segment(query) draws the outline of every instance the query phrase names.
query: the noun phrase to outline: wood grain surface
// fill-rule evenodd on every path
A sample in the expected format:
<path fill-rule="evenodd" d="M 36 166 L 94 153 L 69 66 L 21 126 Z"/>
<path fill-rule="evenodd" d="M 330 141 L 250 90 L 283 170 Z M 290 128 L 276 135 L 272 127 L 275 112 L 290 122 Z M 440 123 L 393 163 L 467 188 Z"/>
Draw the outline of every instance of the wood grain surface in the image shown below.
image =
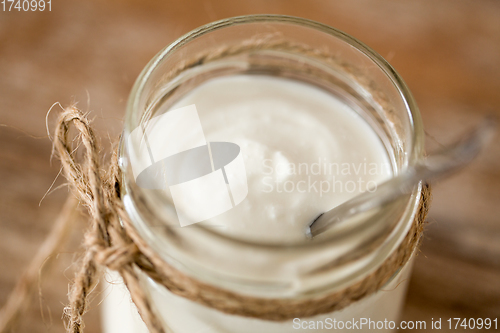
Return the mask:
<path fill-rule="evenodd" d="M 45 120 L 48 109 L 56 100 L 65 106 L 74 101 L 93 116 L 104 146 L 120 133 L 126 100 L 133 82 L 146 63 L 162 48 L 181 35 L 198 26 L 220 18 L 253 13 L 279 13 L 310 18 L 341 29 L 371 46 L 391 63 L 407 82 L 420 107 L 427 133 L 429 150 L 451 141 L 462 131 L 488 113 L 500 114 L 500 2 L 494 0 L 474 1 L 470 0 L 408 1 L 385 0 L 331 1 L 264 0 L 241 1 L 230 0 L 138 1 L 52 1 L 52 12 L 0 12 L 0 304 L 4 303 L 23 268 L 36 252 L 68 193 L 67 187 L 61 187 L 44 197 L 59 172 L 58 161 L 50 162 L 51 143 L 46 134 Z M 434 196 L 425 241 L 416 262 L 402 319 L 429 321 L 434 318 L 500 317 L 500 147 L 498 134 L 491 146 L 468 168 L 458 175 L 434 185 Z M 81 225 L 75 225 L 74 235 L 66 250 L 57 256 L 55 270 L 43 276 L 40 286 L 41 296 L 35 296 L 17 328 L 16 332 L 64 332 L 61 317 L 63 306 L 66 302 L 67 284 L 72 275 L 71 264 L 77 254 L 81 236 Z M 87 332 L 100 332 L 99 305 L 95 301 L 87 318 Z M 52 188 L 64 185 L 60 176 Z"/>

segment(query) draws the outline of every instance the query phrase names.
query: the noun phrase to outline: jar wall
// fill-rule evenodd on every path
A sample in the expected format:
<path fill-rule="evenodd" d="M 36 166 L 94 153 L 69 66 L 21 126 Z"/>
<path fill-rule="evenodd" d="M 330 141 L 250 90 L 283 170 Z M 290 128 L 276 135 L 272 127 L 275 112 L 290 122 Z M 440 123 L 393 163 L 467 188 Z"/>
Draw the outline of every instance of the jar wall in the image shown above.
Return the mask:
<path fill-rule="evenodd" d="M 175 295 L 162 286 L 142 275 L 142 281 L 147 288 L 158 312 L 161 316 L 168 333 L 287 333 L 294 331 L 307 333 L 332 331 L 333 320 L 349 325 L 356 322 L 359 327 L 359 332 L 368 332 L 379 322 L 385 322 L 386 328 L 376 330 L 382 332 L 393 332 L 391 321 L 397 326 L 399 317 L 404 301 L 413 264 L 412 258 L 395 277 L 376 293 L 339 311 L 313 317 L 292 319 L 284 322 L 273 322 L 225 314 Z M 106 297 L 103 303 L 103 329 L 105 333 L 149 333 L 140 317 L 127 289 L 120 277 L 116 273 L 108 272 L 104 288 Z M 314 329 L 309 328 L 313 320 Z M 372 320 L 372 326 L 366 320 Z"/>

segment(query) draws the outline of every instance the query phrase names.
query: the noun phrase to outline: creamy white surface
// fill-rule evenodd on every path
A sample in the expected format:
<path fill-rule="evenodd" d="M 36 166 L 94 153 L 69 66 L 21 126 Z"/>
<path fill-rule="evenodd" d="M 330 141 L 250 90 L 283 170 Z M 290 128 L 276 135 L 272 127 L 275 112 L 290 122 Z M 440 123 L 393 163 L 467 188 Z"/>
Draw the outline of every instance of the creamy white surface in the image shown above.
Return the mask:
<path fill-rule="evenodd" d="M 248 197 L 235 208 L 204 223 L 223 227 L 216 230 L 238 237 L 257 240 L 285 242 L 303 239 L 304 226 L 321 213 L 334 207 L 365 190 L 368 182 L 379 182 L 391 176 L 390 163 L 385 149 L 373 129 L 351 108 L 330 94 L 310 85 L 287 79 L 265 76 L 238 75 L 213 79 L 192 90 L 170 109 L 175 109 L 192 104 L 196 105 L 203 129 L 207 141 L 226 141 L 238 144 L 242 150 L 248 183 Z M 331 188 L 328 192 L 326 181 Z M 333 180 L 336 184 L 333 192 Z M 359 186 L 360 179 L 364 185 Z"/>

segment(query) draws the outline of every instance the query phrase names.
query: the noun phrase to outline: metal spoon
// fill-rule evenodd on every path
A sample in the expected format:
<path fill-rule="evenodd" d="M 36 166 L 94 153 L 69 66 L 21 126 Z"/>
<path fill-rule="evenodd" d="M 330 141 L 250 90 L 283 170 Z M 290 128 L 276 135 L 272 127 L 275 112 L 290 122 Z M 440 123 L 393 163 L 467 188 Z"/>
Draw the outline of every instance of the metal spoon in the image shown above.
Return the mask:
<path fill-rule="evenodd" d="M 410 166 L 399 175 L 377 186 L 376 189 L 367 191 L 318 216 L 307 227 L 305 233 L 308 238 L 312 238 L 324 232 L 333 226 L 353 216 L 384 205 L 404 195 L 412 192 L 415 186 L 421 181 L 431 181 L 448 175 L 470 163 L 478 153 L 492 137 L 495 131 L 496 121 L 493 117 L 486 117 L 478 126 L 468 133 L 462 139 L 447 147 Z"/>

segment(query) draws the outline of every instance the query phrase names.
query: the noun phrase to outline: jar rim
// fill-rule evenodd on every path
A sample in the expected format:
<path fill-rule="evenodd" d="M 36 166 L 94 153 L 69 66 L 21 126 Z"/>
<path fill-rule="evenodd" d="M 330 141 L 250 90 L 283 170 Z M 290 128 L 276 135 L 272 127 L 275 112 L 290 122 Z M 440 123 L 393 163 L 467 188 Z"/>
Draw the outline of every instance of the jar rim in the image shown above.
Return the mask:
<path fill-rule="evenodd" d="M 410 149 L 408 159 L 409 165 L 414 163 L 423 155 L 423 126 L 419 110 L 413 97 L 407 85 L 394 68 L 379 54 L 364 43 L 342 31 L 322 23 L 312 20 L 293 16 L 274 14 L 253 14 L 226 18 L 203 25 L 185 34 L 164 48 L 151 59 L 142 71 L 135 82 L 128 99 L 125 118 L 125 131 L 129 133 L 134 129 L 129 126 L 134 122 L 133 113 L 140 108 L 140 98 L 150 78 L 160 64 L 179 48 L 202 35 L 221 29 L 233 26 L 259 22 L 278 23 L 286 23 L 301 26 L 323 32 L 347 43 L 362 53 L 381 69 L 397 90 L 405 107 L 412 131 Z M 321 242 L 305 242 L 291 244 L 271 243 L 265 243 L 252 240 L 247 240 L 220 233 L 200 225 L 195 226 L 200 229 L 225 241 L 242 245 L 278 249 L 283 248 L 319 245 L 332 240 L 328 238 Z M 414 206 L 419 203 L 419 195 L 413 195 Z M 120 150 L 124 149 L 123 135 L 120 145 Z M 420 193 L 419 187 L 414 193 Z"/>

